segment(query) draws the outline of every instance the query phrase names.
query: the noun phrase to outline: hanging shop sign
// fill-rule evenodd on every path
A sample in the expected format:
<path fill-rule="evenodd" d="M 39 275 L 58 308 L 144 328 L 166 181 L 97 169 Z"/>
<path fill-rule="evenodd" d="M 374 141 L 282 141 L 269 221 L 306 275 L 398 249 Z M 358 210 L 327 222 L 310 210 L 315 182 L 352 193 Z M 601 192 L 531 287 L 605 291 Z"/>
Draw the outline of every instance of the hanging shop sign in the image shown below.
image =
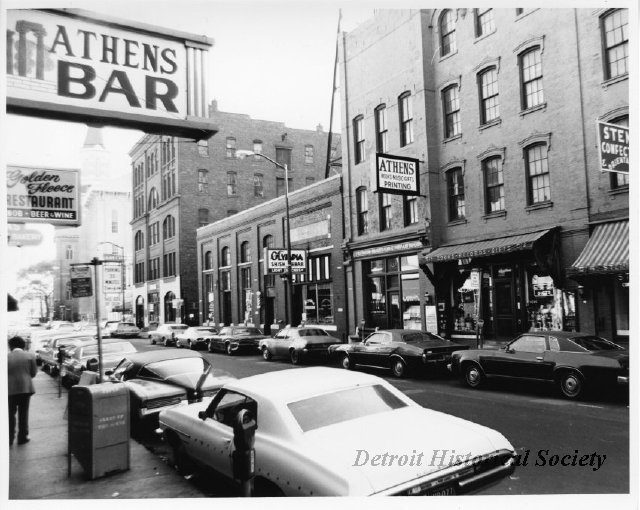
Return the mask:
<path fill-rule="evenodd" d="M 206 119 L 206 55 L 213 42 L 205 37 L 114 18 L 78 9 L 8 9 L 7 14 L 7 112 L 34 116 L 135 128 L 150 132 L 197 138 L 209 138 L 216 130 Z"/>
<path fill-rule="evenodd" d="M 600 163 L 600 170 L 603 171 L 622 173 L 629 173 L 629 128 L 624 126 L 602 122 L 597 122 Z"/>
<path fill-rule="evenodd" d="M 10 223 L 8 226 L 8 246 L 18 246 L 16 247 L 40 245 L 44 237 L 40 231 L 26 228 L 24 223 Z"/>
<path fill-rule="evenodd" d="M 22 223 L 27 222 L 46 223 L 57 225 L 76 226 L 80 225 L 80 194 L 79 171 L 72 169 L 57 169 L 37 167 L 8 166 L 6 175 L 7 191 L 7 214 L 9 223 Z"/>
<path fill-rule="evenodd" d="M 377 192 L 381 193 L 385 193 L 420 196 L 419 185 L 419 160 L 412 158 L 403 157 L 378 153 L 376 155 L 376 182 Z"/>
<path fill-rule="evenodd" d="M 70 272 L 71 292 L 73 298 L 88 297 L 93 296 L 92 287 L 91 266 L 70 266 Z"/>
<path fill-rule="evenodd" d="M 267 274 L 282 273 L 286 273 L 288 265 L 288 254 L 287 249 L 273 249 L 265 248 L 265 259 L 267 262 Z M 299 250 L 291 249 L 291 273 L 305 273 L 307 269 L 307 255 L 305 250 Z"/>

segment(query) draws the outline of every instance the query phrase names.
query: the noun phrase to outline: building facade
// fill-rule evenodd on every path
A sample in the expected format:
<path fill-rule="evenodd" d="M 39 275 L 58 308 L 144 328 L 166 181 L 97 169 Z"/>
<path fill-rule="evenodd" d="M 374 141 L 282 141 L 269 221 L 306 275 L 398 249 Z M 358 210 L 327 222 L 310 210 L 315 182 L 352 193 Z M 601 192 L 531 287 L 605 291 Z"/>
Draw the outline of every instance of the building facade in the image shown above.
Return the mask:
<path fill-rule="evenodd" d="M 357 315 L 373 325 L 395 326 L 399 314 L 410 321 L 409 308 L 419 305 L 422 324 L 449 337 L 474 337 L 481 332 L 487 338 L 507 339 L 524 330 L 563 329 L 591 332 L 616 340 L 628 333 L 628 229 L 628 180 L 624 174 L 601 173 L 599 163 L 596 120 L 628 125 L 628 23 L 625 9 L 513 9 L 380 10 L 375 17 L 344 37 L 341 53 L 343 104 L 345 179 L 349 192 L 345 199 L 353 204 L 346 241 L 355 287 L 364 290 L 363 304 L 358 304 L 358 291 L 349 296 Z M 425 196 L 419 202 L 421 228 L 414 234 L 407 225 L 405 204 L 372 192 L 372 157 L 377 152 L 414 156 L 421 161 L 421 190 Z M 386 245 L 413 241 L 413 235 L 426 246 L 412 245 L 419 255 L 420 279 L 419 304 L 401 298 L 400 312 L 393 303 L 395 288 L 380 293 L 377 272 L 385 271 L 387 286 L 396 280 L 397 257 L 358 266 L 359 247 L 386 236 Z M 613 239 L 623 253 L 617 263 L 606 263 L 582 253 L 595 236 Z M 385 77 L 378 89 L 369 87 L 364 78 L 377 72 Z M 390 207 L 392 218 L 404 212 L 404 220 L 387 230 Z M 585 266 L 573 267 L 579 257 L 588 259 Z M 599 226 L 613 223 L 623 225 L 616 229 Z M 386 304 L 374 302 L 387 293 Z M 400 257 L 399 281 L 404 276 Z"/>
<path fill-rule="evenodd" d="M 219 129 L 215 136 L 198 142 L 166 136 L 145 135 L 131 151 L 133 171 L 133 218 L 131 222 L 134 248 L 134 295 L 136 322 L 142 326 L 152 322 L 181 322 L 196 324 L 201 322 L 202 307 L 198 293 L 198 252 L 195 231 L 200 227 L 230 216 L 284 194 L 285 189 L 284 172 L 259 156 L 251 156 L 249 161 L 239 158 L 236 152 L 240 150 L 263 153 L 289 169 L 289 189 L 297 189 L 325 178 L 328 136 L 319 125 L 316 130 L 293 129 L 278 122 L 253 119 L 246 115 L 220 112 L 214 100 L 209 108 L 209 118 Z M 332 149 L 339 154 L 339 146 Z"/>
<path fill-rule="evenodd" d="M 280 197 L 198 229 L 198 269 L 200 294 L 202 298 L 201 320 L 223 325 L 245 323 L 260 327 L 266 334 L 272 333 L 287 322 L 288 293 L 285 273 L 273 274 L 266 269 L 265 248 L 287 251 L 287 210 L 285 197 Z M 291 293 L 291 324 L 317 324 L 338 338 L 346 338 L 347 311 L 345 300 L 346 293 L 342 259 L 343 217 L 341 175 L 333 175 L 326 179 L 289 193 L 288 199 L 292 250 L 304 250 L 306 254 L 306 266 L 304 271 L 293 274 Z"/>
<path fill-rule="evenodd" d="M 122 183 L 122 177 L 127 170 L 113 168 L 110 156 L 104 145 L 101 128 L 89 126 L 81 154 L 81 166 L 80 171 L 82 208 L 81 213 L 82 224 L 77 227 L 56 229 L 54 236 L 56 264 L 58 268 L 54 277 L 53 299 L 54 303 L 54 317 L 61 320 L 96 320 L 96 297 L 73 298 L 71 294 L 71 264 L 89 263 L 95 256 L 104 261 L 98 270 L 99 288 L 99 313 L 101 320 L 119 320 L 131 314 L 131 285 L 132 281 L 131 252 L 131 230 L 128 222 L 131 205 L 131 194 Z"/>

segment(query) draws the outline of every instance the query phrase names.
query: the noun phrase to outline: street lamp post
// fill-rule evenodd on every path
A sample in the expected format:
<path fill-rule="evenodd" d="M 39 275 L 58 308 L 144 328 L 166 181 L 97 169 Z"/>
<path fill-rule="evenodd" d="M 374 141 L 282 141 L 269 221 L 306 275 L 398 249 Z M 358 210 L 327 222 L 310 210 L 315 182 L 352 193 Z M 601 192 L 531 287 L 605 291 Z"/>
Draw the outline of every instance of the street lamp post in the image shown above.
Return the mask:
<path fill-rule="evenodd" d="M 99 245 L 105 244 L 109 244 L 121 250 L 120 266 L 121 268 L 121 296 L 122 300 L 121 307 L 121 320 L 124 321 L 125 317 L 125 281 L 126 283 L 125 274 L 125 262 L 124 247 L 110 241 L 106 241 L 104 242 L 100 242 Z"/>
<path fill-rule="evenodd" d="M 288 165 L 279 163 L 267 156 L 261 153 L 247 150 L 237 150 L 236 155 L 239 159 L 243 159 L 248 156 L 256 156 L 261 157 L 272 163 L 276 166 L 284 170 L 285 174 L 285 190 L 286 238 L 287 260 L 287 289 L 286 296 L 287 304 L 286 308 L 287 314 L 287 324 L 291 325 L 293 321 L 292 312 L 292 275 L 291 252 L 290 217 L 289 207 L 288 170 Z"/>

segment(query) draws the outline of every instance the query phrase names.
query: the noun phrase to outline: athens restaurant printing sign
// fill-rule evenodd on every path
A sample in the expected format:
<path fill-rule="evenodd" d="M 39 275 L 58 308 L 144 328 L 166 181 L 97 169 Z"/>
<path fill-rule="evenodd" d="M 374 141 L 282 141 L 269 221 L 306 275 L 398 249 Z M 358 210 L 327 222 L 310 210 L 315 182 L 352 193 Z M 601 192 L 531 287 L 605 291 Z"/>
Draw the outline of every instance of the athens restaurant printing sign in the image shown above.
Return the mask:
<path fill-rule="evenodd" d="M 57 169 L 8 166 L 6 175 L 7 191 L 7 214 L 9 223 L 47 223 L 57 225 L 75 226 L 80 225 L 80 194 L 79 171 L 71 169 Z"/>
<path fill-rule="evenodd" d="M 21 103 L 38 105 L 42 110 L 72 108 L 79 112 L 101 112 L 107 117 L 122 118 L 122 114 L 141 118 L 184 120 L 191 111 L 187 81 L 192 88 L 199 86 L 188 77 L 187 60 L 187 43 L 177 37 L 160 38 L 154 32 L 117 25 L 101 24 L 83 15 L 35 10 L 9 9 L 7 13 L 7 88 L 8 106 Z M 189 44 L 193 53 L 207 48 L 206 44 Z"/>

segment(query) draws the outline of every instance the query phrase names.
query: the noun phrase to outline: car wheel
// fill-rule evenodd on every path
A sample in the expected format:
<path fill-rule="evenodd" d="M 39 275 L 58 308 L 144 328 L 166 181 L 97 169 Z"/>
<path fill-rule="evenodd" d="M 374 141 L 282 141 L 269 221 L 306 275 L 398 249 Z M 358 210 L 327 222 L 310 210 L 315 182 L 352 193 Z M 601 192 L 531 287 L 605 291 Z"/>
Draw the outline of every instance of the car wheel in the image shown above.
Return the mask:
<path fill-rule="evenodd" d="M 151 343 L 152 345 L 156 345 L 156 341 L 155 338 L 152 337 L 151 339 Z"/>
<path fill-rule="evenodd" d="M 398 359 L 393 359 L 391 362 L 391 369 L 394 376 L 398 378 L 402 378 L 405 377 L 406 373 L 406 366 L 404 362 L 402 360 Z"/>
<path fill-rule="evenodd" d="M 293 348 L 290 352 L 290 360 L 293 365 L 297 365 L 300 364 L 301 359 L 299 351 Z"/>
<path fill-rule="evenodd" d="M 344 353 L 342 358 L 341 361 L 341 365 L 344 369 L 353 370 L 355 369 L 355 363 L 352 363 L 352 362 L 348 354 Z"/>
<path fill-rule="evenodd" d="M 190 340 L 189 339 L 188 346 L 190 350 L 195 350 L 195 344 Z"/>
<path fill-rule="evenodd" d="M 233 355 L 233 351 L 229 342 L 228 341 L 225 345 L 225 351 L 227 355 L 231 356 Z"/>
<path fill-rule="evenodd" d="M 207 348 L 208 352 L 213 353 L 214 351 L 213 342 L 211 341 L 209 341 Z"/>
<path fill-rule="evenodd" d="M 559 387 L 563 395 L 568 398 L 578 398 L 581 394 L 583 390 L 583 381 L 580 375 L 576 371 L 571 370 L 561 373 L 559 380 Z"/>
<path fill-rule="evenodd" d="M 272 360 L 272 354 L 267 347 L 263 347 L 262 351 L 262 355 L 264 360 L 268 361 Z"/>
<path fill-rule="evenodd" d="M 472 388 L 478 388 L 482 385 L 484 377 L 483 373 L 479 366 L 473 363 L 469 363 L 463 368 L 464 379 L 467 385 Z"/>

